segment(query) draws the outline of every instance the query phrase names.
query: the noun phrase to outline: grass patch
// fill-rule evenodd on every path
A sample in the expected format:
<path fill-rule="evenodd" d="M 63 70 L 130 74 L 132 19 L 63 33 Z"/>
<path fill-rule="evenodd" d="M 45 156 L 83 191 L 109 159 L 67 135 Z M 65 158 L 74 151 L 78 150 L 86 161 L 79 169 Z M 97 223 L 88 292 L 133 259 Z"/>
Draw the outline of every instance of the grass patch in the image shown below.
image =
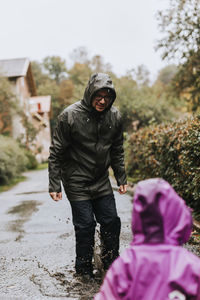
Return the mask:
<path fill-rule="evenodd" d="M 127 176 L 127 179 L 128 183 L 132 185 L 137 184 L 140 180 L 137 178 L 136 177 L 134 178 Z"/>
<path fill-rule="evenodd" d="M 37 168 L 34 170 L 41 170 L 49 168 L 48 167 L 48 162 L 44 162 L 46 163 L 42 163 L 38 164 Z"/>
<path fill-rule="evenodd" d="M 0 192 L 4 192 L 8 190 L 20 182 L 24 181 L 25 179 L 26 181 L 26 176 L 19 176 L 15 178 L 10 180 L 9 184 L 3 185 L 0 186 Z"/>
<path fill-rule="evenodd" d="M 25 180 L 26 180 L 27 177 L 22 175 L 20 176 L 18 176 L 10 180 L 8 184 L 2 185 L 0 185 L 0 193 L 3 192 L 7 191 L 8 190 L 17 184 Z M 47 162 L 45 163 L 38 164 L 37 168 L 33 169 L 36 170 L 42 170 L 48 168 L 48 164 Z M 31 171 L 33 170 L 29 170 L 27 171 Z"/>

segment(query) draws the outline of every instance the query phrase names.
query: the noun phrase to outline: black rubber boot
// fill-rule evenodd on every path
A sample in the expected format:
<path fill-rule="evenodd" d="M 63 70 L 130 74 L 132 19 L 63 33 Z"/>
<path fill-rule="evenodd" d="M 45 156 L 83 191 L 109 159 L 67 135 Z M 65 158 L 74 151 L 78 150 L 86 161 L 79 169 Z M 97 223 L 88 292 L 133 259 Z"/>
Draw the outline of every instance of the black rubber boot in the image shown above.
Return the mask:
<path fill-rule="evenodd" d="M 94 246 L 94 245 L 94 244 L 95 222 L 92 226 L 84 228 L 75 228 L 76 236 L 76 261 L 75 265 L 76 273 L 79 275 L 85 275 L 87 274 L 92 277 L 93 275 L 93 267 L 92 262 Z"/>
<path fill-rule="evenodd" d="M 121 226 L 121 222 L 119 217 L 116 217 L 113 221 L 105 225 L 101 226 L 101 236 L 102 246 L 101 253 L 101 257 L 103 264 L 105 272 L 106 271 L 114 260 L 119 256 L 119 238 Z"/>

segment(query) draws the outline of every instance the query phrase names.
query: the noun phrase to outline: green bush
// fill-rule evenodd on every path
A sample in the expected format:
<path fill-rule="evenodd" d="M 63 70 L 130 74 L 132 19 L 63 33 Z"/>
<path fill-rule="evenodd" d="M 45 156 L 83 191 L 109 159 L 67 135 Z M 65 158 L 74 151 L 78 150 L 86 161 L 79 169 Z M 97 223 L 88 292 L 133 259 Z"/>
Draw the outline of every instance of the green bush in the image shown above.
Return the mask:
<path fill-rule="evenodd" d="M 127 152 L 127 170 L 128 176 L 134 178 L 135 182 L 146 178 L 159 177 L 163 178 L 169 182 L 182 197 L 186 200 L 187 204 L 194 208 L 196 212 L 200 212 L 200 116 L 199 116 L 183 121 L 171 123 L 167 125 L 159 125 L 159 126 L 142 129 L 131 135 Z"/>
<path fill-rule="evenodd" d="M 38 163 L 35 156 L 28 150 L 27 151 L 26 149 L 25 154 L 28 160 L 26 166 L 26 168 L 30 170 L 32 169 L 36 169 L 38 165 Z"/>
<path fill-rule="evenodd" d="M 28 161 L 27 157 L 26 157 L 23 149 L 21 149 L 17 142 L 11 138 L 0 135 L 0 184 L 4 184 L 9 183 L 9 180 L 17 176 L 26 169 L 26 164 L 27 166 Z"/>

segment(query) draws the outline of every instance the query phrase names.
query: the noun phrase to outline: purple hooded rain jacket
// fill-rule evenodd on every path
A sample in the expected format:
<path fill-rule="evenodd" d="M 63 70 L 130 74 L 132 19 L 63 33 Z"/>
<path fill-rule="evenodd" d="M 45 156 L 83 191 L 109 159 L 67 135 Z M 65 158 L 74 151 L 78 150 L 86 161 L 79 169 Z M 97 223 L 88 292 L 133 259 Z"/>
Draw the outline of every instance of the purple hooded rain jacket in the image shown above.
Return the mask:
<path fill-rule="evenodd" d="M 148 179 L 139 183 L 136 188 L 134 198 L 134 205 L 132 219 L 133 240 L 129 247 L 113 263 L 107 273 L 99 293 L 95 296 L 94 300 L 112 300 L 116 299 L 133 300 L 200 300 L 200 259 L 180 246 L 187 241 L 191 233 L 192 221 L 190 210 L 169 184 L 162 179 Z"/>

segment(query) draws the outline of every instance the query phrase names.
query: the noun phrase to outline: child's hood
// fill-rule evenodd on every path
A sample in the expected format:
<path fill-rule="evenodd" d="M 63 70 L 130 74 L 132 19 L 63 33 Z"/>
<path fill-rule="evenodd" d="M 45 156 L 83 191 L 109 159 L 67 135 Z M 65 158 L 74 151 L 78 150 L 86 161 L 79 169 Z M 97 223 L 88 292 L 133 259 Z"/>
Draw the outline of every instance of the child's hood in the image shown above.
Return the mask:
<path fill-rule="evenodd" d="M 158 178 L 150 179 L 139 182 L 135 189 L 132 219 L 132 229 L 134 237 L 133 244 L 155 244 L 159 243 L 175 245 L 181 245 L 189 239 L 192 228 L 192 219 L 190 210 L 186 205 L 184 201 L 165 180 Z"/>

